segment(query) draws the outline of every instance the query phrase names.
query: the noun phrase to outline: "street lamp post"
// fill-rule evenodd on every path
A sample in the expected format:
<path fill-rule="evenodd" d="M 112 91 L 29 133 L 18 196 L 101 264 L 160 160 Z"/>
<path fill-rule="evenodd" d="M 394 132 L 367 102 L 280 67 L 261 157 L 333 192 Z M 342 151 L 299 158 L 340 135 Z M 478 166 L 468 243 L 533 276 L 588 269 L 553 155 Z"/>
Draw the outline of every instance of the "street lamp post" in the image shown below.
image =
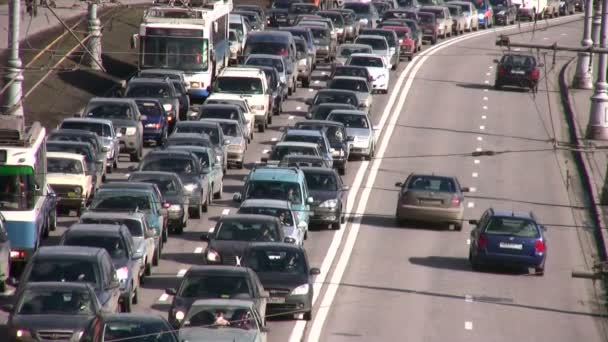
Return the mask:
<path fill-rule="evenodd" d="M 9 84 L 4 95 L 3 101 L 1 109 L 3 114 L 24 117 L 23 108 L 21 103 L 23 75 L 22 72 L 22 63 L 19 54 L 19 37 L 20 15 L 20 0 L 11 0 L 9 6 L 9 28 L 8 37 L 10 53 L 7 63 L 8 68 L 5 77 L 5 84 Z"/>
<path fill-rule="evenodd" d="M 592 76 L 592 57 L 591 53 L 585 52 L 578 52 L 577 68 L 573 83 L 573 87 L 579 89 L 593 89 Z M 586 0 L 585 5 L 585 12 L 583 33 L 583 37 L 581 44 L 583 48 L 587 48 L 592 47 L 593 43 L 591 36 L 592 25 L 593 17 L 592 19 L 593 4 L 593 0 Z"/>
<path fill-rule="evenodd" d="M 608 63 L 608 54 L 602 52 L 599 57 L 599 62 L 597 79 L 593 96 L 591 98 L 590 120 L 588 130 L 589 139 L 602 140 L 608 140 L 608 85 L 606 82 L 606 75 Z M 602 16 L 600 36 L 600 48 L 607 48 L 608 30 L 608 0 L 602 0 Z"/>

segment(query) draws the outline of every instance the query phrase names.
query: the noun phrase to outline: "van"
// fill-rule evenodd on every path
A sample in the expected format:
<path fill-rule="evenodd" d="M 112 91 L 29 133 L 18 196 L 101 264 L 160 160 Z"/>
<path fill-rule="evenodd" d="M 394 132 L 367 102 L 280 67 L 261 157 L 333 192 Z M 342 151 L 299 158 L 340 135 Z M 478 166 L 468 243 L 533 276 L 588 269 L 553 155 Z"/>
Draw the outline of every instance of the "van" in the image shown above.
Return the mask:
<path fill-rule="evenodd" d="M 239 61 L 241 64 L 245 61 L 247 56 L 253 54 L 265 54 L 283 56 L 285 60 L 287 74 L 294 75 L 294 67 L 297 62 L 297 51 L 293 37 L 293 36 L 290 32 L 282 31 L 262 31 L 260 32 L 250 32 L 246 39 L 245 47 L 243 51 L 243 55 Z"/>
<path fill-rule="evenodd" d="M 254 120 L 260 132 L 264 132 L 268 124 L 272 123 L 271 109 L 270 102 L 271 90 L 268 85 L 264 71 L 258 68 L 252 67 L 230 67 L 224 69 L 216 79 L 214 83 L 214 92 L 218 93 L 233 94 L 239 95 L 247 101 L 254 115 Z"/>

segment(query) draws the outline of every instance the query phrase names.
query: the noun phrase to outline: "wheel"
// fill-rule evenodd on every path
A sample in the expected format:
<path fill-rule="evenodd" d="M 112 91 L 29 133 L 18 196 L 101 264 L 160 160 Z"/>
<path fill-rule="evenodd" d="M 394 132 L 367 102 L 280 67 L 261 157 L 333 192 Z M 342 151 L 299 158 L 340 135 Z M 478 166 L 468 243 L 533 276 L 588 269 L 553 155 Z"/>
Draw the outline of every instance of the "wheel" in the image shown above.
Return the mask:
<path fill-rule="evenodd" d="M 130 154 L 130 161 L 133 162 L 139 162 L 143 153 L 143 148 L 141 147 L 135 152 Z"/>
<path fill-rule="evenodd" d="M 2 280 L 4 281 L 0 281 L 0 293 L 5 293 L 6 291 L 6 280 Z"/>
<path fill-rule="evenodd" d="M 131 312 L 132 308 L 132 305 L 130 297 L 129 300 L 126 300 L 122 302 L 121 308 L 121 312 L 126 313 L 127 313 Z"/>
<path fill-rule="evenodd" d="M 291 96 L 293 94 L 292 87 L 289 87 L 288 90 L 288 96 Z"/>
<path fill-rule="evenodd" d="M 435 45 L 437 42 L 437 38 L 435 37 L 431 39 L 431 45 Z"/>
<path fill-rule="evenodd" d="M 268 118 L 267 122 L 268 124 L 272 124 L 272 116 L 269 115 Z"/>
<path fill-rule="evenodd" d="M 174 232 L 179 235 L 183 233 L 184 226 L 183 222 L 181 222 L 175 227 Z"/>
<path fill-rule="evenodd" d="M 338 222 L 335 222 L 330 224 L 330 229 L 335 230 L 339 230 L 341 226 L 342 225 Z"/>
<path fill-rule="evenodd" d="M 162 146 L 166 140 L 168 134 L 166 130 L 165 130 L 163 134 L 156 140 L 156 145 L 158 146 Z"/>
<path fill-rule="evenodd" d="M 457 231 L 461 231 L 462 229 L 462 223 L 455 223 L 454 226 L 454 230 Z"/>
<path fill-rule="evenodd" d="M 394 71 L 395 69 L 396 71 L 398 66 L 395 62 L 395 65 L 394 63 L 391 69 Z"/>
<path fill-rule="evenodd" d="M 147 262 L 146 263 L 144 267 L 144 275 L 146 276 L 150 276 L 151 274 L 151 264 Z"/>
<path fill-rule="evenodd" d="M 495 90 L 500 90 L 502 89 L 502 85 L 498 83 L 494 83 L 496 84 L 494 86 Z"/>
<path fill-rule="evenodd" d="M 542 267 L 535 267 L 535 275 L 538 276 L 543 276 L 544 274 L 544 266 L 540 266 Z"/>
<path fill-rule="evenodd" d="M 106 168 L 106 173 L 111 174 L 113 170 L 113 169 L 112 165 L 107 165 Z"/>
<path fill-rule="evenodd" d="M 258 131 L 260 132 L 264 132 L 265 130 L 265 124 L 259 124 L 258 127 Z"/>
<path fill-rule="evenodd" d="M 201 211 L 199 206 L 195 206 L 197 207 L 189 207 L 188 209 L 188 213 L 191 218 L 198 219 L 201 217 Z"/>
<path fill-rule="evenodd" d="M 138 290 L 136 289 L 134 289 L 133 292 L 132 304 L 137 304 L 138 302 Z"/>
<path fill-rule="evenodd" d="M 203 212 L 208 212 L 210 201 L 211 203 L 211 195 L 209 194 L 208 193 L 207 200 L 204 204 L 202 204 L 201 208 Z"/>
<path fill-rule="evenodd" d="M 312 318 L 312 312 L 310 311 L 306 311 L 308 312 L 304 312 L 303 317 L 304 320 L 306 321 L 310 321 Z"/>
<path fill-rule="evenodd" d="M 237 167 L 238 169 L 242 169 L 244 168 L 244 164 L 242 161 L 238 163 Z"/>
<path fill-rule="evenodd" d="M 214 198 L 217 199 L 221 199 L 223 190 L 223 181 L 220 181 L 220 187 L 218 192 L 214 194 Z"/>
<path fill-rule="evenodd" d="M 468 258 L 472 268 L 475 271 L 480 271 L 481 269 L 481 265 L 476 261 L 472 255 L 472 251 L 470 249 L 469 253 L 469 257 Z"/>
<path fill-rule="evenodd" d="M 302 87 L 307 88 L 310 86 L 310 76 L 302 80 Z"/>
<path fill-rule="evenodd" d="M 157 248 L 153 257 L 152 264 L 154 266 L 158 266 L 160 258 L 160 250 L 157 246 Z"/>
<path fill-rule="evenodd" d="M 58 210 L 54 209 L 51 215 L 51 219 L 49 227 L 50 232 L 51 231 L 55 231 L 57 227 L 57 211 Z"/>

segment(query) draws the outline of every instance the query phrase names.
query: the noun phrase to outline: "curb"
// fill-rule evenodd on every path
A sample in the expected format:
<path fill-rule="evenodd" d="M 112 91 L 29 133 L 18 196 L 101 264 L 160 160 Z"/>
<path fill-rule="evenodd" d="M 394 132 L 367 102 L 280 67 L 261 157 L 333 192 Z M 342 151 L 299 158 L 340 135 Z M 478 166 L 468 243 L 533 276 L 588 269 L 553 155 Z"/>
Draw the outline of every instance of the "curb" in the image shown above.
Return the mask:
<path fill-rule="evenodd" d="M 594 182 L 590 160 L 591 156 L 587 153 L 577 150 L 573 154 L 577 167 L 582 177 L 583 186 L 588 194 L 591 205 L 590 208 L 595 227 L 593 231 L 597 249 L 599 256 L 601 262 L 605 262 L 607 258 L 606 244 L 603 231 L 606 227 L 606 222 L 602 214 L 601 199 L 598 189 L 594 186 Z M 570 140 L 577 149 L 586 147 L 583 138 L 579 136 L 578 132 L 585 131 L 578 128 L 580 128 L 575 117 L 576 114 L 573 107 L 567 77 L 570 66 L 576 61 L 576 57 L 574 57 L 564 65 L 561 70 L 559 76 L 559 84 L 561 101 L 564 109 L 567 123 Z"/>

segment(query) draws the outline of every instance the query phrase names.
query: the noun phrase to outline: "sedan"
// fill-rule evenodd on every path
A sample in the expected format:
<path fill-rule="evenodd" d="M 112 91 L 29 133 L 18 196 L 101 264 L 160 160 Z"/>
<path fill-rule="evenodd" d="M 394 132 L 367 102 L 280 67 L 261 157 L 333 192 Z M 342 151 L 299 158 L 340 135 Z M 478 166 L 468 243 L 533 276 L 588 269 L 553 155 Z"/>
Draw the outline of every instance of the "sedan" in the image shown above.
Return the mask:
<path fill-rule="evenodd" d="M 177 334 L 167 320 L 157 315 L 153 314 L 130 313 L 126 314 L 110 314 L 97 317 L 92 320 L 84 334 L 86 337 L 86 342 L 92 342 L 129 341 L 133 342 L 138 341 L 148 341 L 149 338 L 156 342 L 178 342 Z"/>
<path fill-rule="evenodd" d="M 330 229 L 340 229 L 341 225 L 345 222 L 345 212 L 347 204 L 347 192 L 349 189 L 348 185 L 343 184 L 342 180 L 336 171 L 332 169 L 315 167 L 303 167 L 302 169 L 305 175 L 307 184 L 311 195 L 315 200 L 312 205 L 313 214 L 310 219 L 311 224 L 326 225 L 330 225 Z"/>
<path fill-rule="evenodd" d="M 246 199 L 241 205 L 238 211 L 238 214 L 246 214 L 265 215 L 277 217 L 281 221 L 285 237 L 285 241 L 294 244 L 303 245 L 305 238 L 306 240 L 308 229 L 308 224 L 303 221 L 298 221 L 297 215 L 293 210 L 289 201 L 261 199 Z"/>
<path fill-rule="evenodd" d="M 247 135 L 238 121 L 225 119 L 203 119 L 206 121 L 210 121 L 217 122 L 221 127 L 227 152 L 227 165 L 236 167 L 239 169 L 243 169 L 245 152 L 247 149 Z"/>
<path fill-rule="evenodd" d="M 373 54 L 352 54 L 347 63 L 347 65 L 361 66 L 366 67 L 372 78 L 372 82 L 373 90 L 386 94 L 388 93 L 388 89 L 390 82 L 390 77 L 389 68 L 383 57 Z"/>
<path fill-rule="evenodd" d="M 380 56 L 383 58 L 387 68 L 395 70 L 397 66 L 398 58 L 397 54 L 394 55 L 391 53 L 389 44 L 386 38 L 382 36 L 378 35 L 360 35 L 355 41 L 356 44 L 360 44 L 367 45 L 371 46 L 373 51 L 373 55 Z"/>
<path fill-rule="evenodd" d="M 377 137 L 376 132 L 378 128 L 373 126 L 366 112 L 359 111 L 337 110 L 331 113 L 328 117 L 328 120 L 340 122 L 346 127 L 347 139 L 349 141 L 350 151 L 350 155 L 362 155 L 365 159 L 370 160 L 374 157 Z"/>
<path fill-rule="evenodd" d="M 372 89 L 371 84 L 368 83 L 367 79 L 361 77 L 339 76 L 334 78 L 329 82 L 328 87 L 330 89 L 337 89 L 353 91 L 356 95 L 358 99 L 358 108 L 367 112 L 371 113 L 373 102 Z"/>
<path fill-rule="evenodd" d="M 495 84 L 495 89 L 499 90 L 504 86 L 511 86 L 528 88 L 535 93 L 538 91 L 538 83 L 540 76 L 540 68 L 544 66 L 542 63 L 537 64 L 536 58 L 532 55 L 514 54 L 509 53 L 504 55 L 500 60 L 493 60 L 497 64 Z"/>
<path fill-rule="evenodd" d="M 315 112 L 316 108 L 317 107 L 324 103 L 329 103 L 327 102 L 345 104 L 354 106 L 358 106 L 359 102 L 357 96 L 354 92 L 345 90 L 333 89 L 320 89 L 313 98 L 308 98 L 305 102 L 308 106 L 308 112 L 311 113 Z"/>
<path fill-rule="evenodd" d="M 534 268 L 535 275 L 542 276 L 544 272 L 547 249 L 547 240 L 545 236 L 545 227 L 540 225 L 532 212 L 525 213 L 508 210 L 498 210 L 491 208 L 484 212 L 480 220 L 470 220 L 469 223 L 475 226 L 470 235 L 469 260 L 473 268 L 477 270 L 486 265 L 495 265 Z"/>
<path fill-rule="evenodd" d="M 396 217 L 398 224 L 402 224 L 407 220 L 449 224 L 454 226 L 456 230 L 461 230 L 464 210 L 464 197 L 463 193 L 468 192 L 468 188 L 463 188 L 455 177 L 438 175 L 416 174 L 410 174 L 405 181 L 396 183 L 395 186 L 400 188 L 397 204 Z"/>

